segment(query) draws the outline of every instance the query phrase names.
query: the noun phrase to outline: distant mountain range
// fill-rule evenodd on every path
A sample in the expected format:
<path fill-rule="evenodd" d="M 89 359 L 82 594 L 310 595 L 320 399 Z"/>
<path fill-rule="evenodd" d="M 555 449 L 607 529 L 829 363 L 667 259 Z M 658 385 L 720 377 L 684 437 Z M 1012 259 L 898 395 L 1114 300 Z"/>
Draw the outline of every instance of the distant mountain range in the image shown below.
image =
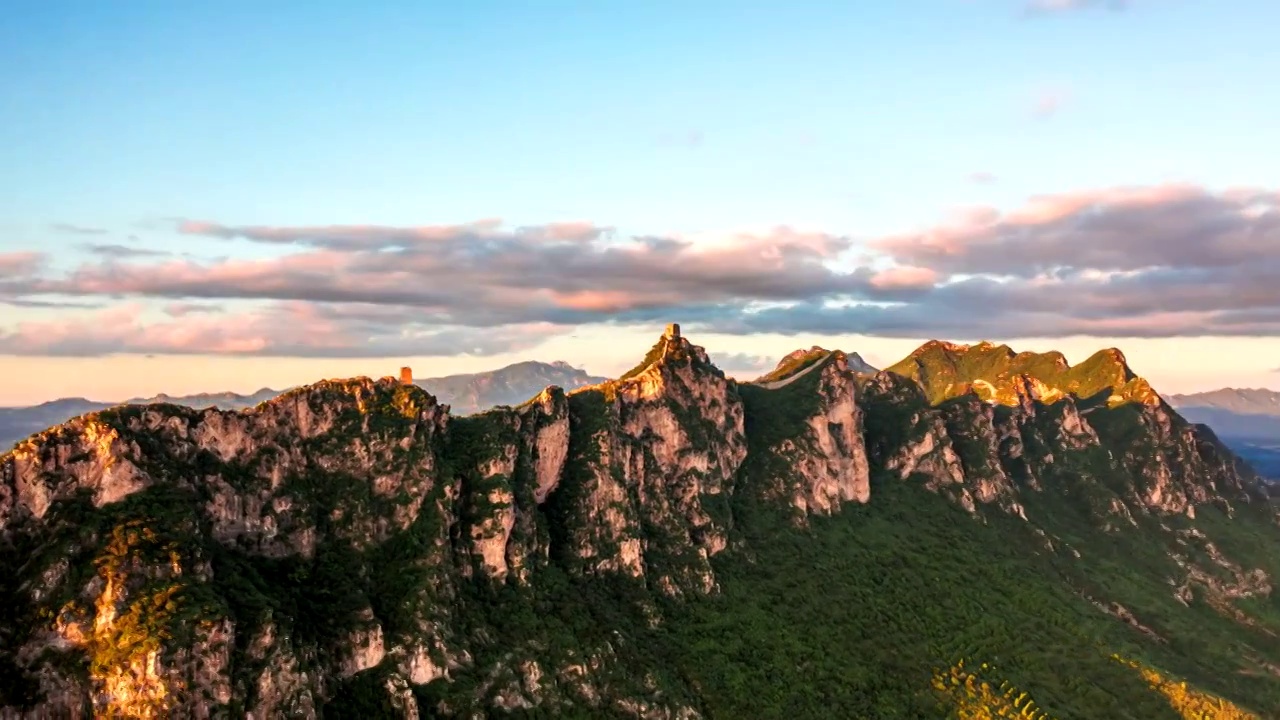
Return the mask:
<path fill-rule="evenodd" d="M 430 392 L 442 404 L 449 405 L 454 415 L 467 415 L 500 405 L 517 405 L 528 400 L 548 386 L 557 386 L 567 391 L 602 382 L 608 378 L 593 376 L 562 361 L 549 363 L 525 361 L 487 372 L 455 375 L 418 380 L 414 383 Z"/>
<path fill-rule="evenodd" d="M 151 398 L 136 398 L 120 403 L 90 400 L 85 398 L 63 398 L 28 407 L 0 408 L 0 449 L 6 450 L 17 442 L 48 427 L 56 425 L 83 414 L 98 411 L 120 404 L 139 404 L 168 403 L 198 408 L 213 407 L 224 409 L 239 409 L 252 406 L 279 395 L 281 391 L 265 388 L 249 395 L 241 395 L 229 392 L 219 393 L 205 393 L 188 396 L 172 396 L 161 394 Z"/>
<path fill-rule="evenodd" d="M 562 361 L 549 363 L 527 361 L 486 372 L 420 379 L 414 383 L 437 397 L 440 403 L 450 405 L 454 415 L 464 415 L 501 405 L 514 405 L 526 401 L 547 386 L 555 385 L 568 390 L 601 382 L 606 378 L 593 376 Z M 149 398 L 134 398 L 121 403 L 89 400 L 84 398 L 65 398 L 27 407 L 0 408 L 0 451 L 5 450 L 24 438 L 77 416 L 122 404 L 143 404 L 166 403 L 197 408 L 241 409 L 256 406 L 286 391 L 263 388 L 251 394 L 243 395 L 231 392 L 206 393 L 184 396 L 171 396 L 163 393 Z"/>
<path fill-rule="evenodd" d="M 1280 392 L 1264 389 L 1223 389 L 1201 393 L 1169 396 L 1167 401 L 1189 420 L 1210 426 L 1221 439 L 1252 464 L 1262 476 L 1275 480 L 1280 479 Z"/>
<path fill-rule="evenodd" d="M 1225 388 L 1217 390 L 1193 394 L 1169 395 L 1169 402 L 1175 406 L 1196 407 L 1217 409 L 1240 415 L 1280 416 L 1280 392 L 1261 388 L 1246 389 Z"/>

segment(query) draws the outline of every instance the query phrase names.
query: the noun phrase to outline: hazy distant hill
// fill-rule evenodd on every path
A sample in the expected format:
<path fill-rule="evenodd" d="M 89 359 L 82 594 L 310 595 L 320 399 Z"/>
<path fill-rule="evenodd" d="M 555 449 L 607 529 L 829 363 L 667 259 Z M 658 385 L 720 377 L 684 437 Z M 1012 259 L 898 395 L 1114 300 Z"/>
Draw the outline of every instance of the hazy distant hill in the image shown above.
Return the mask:
<path fill-rule="evenodd" d="M 500 405 L 517 405 L 526 401 L 548 386 L 558 386 L 566 391 L 603 382 L 606 378 L 593 376 L 562 361 L 548 363 L 527 360 L 492 371 L 415 380 L 415 384 L 425 389 L 438 399 L 439 403 L 449 405 L 454 415 L 469 414 Z"/>
<path fill-rule="evenodd" d="M 275 397 L 285 391 L 263 388 L 249 395 L 241 395 L 233 392 L 203 393 L 186 396 L 172 396 L 162 393 L 151 398 L 137 398 L 129 400 L 126 404 L 140 404 L 169 403 L 196 408 L 215 407 L 222 409 L 241 409 L 254 406 Z"/>
<path fill-rule="evenodd" d="M 569 390 L 602 382 L 605 378 L 595 377 L 562 361 L 550 363 L 527 361 L 490 371 L 415 380 L 415 384 L 427 390 L 443 404 L 451 405 L 454 415 L 468 414 L 499 405 L 514 405 L 524 402 L 551 384 Z M 83 398 L 64 398 L 29 407 L 0 408 L 0 450 L 6 450 L 15 443 L 35 433 L 83 414 L 108 408 L 120 403 L 90 400 Z M 227 392 L 172 396 L 163 393 L 154 397 L 129 399 L 125 404 L 169 403 L 198 409 L 212 407 L 229 410 L 251 407 L 275 397 L 285 391 L 265 388 L 248 395 Z"/>
<path fill-rule="evenodd" d="M 1194 407 L 1218 409 L 1240 415 L 1263 415 L 1280 417 L 1280 392 L 1262 388 L 1225 388 L 1201 393 L 1169 396 L 1169 402 L 1177 407 Z"/>
<path fill-rule="evenodd" d="M 0 449 L 6 450 L 19 440 L 43 429 L 64 422 L 70 418 L 109 407 L 109 403 L 91 401 L 84 398 L 64 398 L 29 407 L 0 408 Z"/>
<path fill-rule="evenodd" d="M 1224 389 L 1194 394 L 1169 396 L 1169 402 L 1189 420 L 1208 425 L 1230 446 L 1253 465 L 1262 475 L 1271 479 L 1280 479 L 1280 392 L 1264 389 Z"/>
<path fill-rule="evenodd" d="M 48 427 L 62 423 L 73 417 L 111 407 L 119 403 L 89 400 L 84 398 L 63 398 L 28 407 L 0 408 L 0 448 L 7 450 L 13 444 Z M 282 391 L 265 388 L 249 395 L 241 395 L 229 392 L 217 393 L 204 393 L 188 396 L 169 396 L 163 393 L 152 398 L 136 398 L 126 401 L 126 404 L 168 403 L 196 408 L 217 407 L 223 409 L 240 409 L 253 406 L 279 395 Z"/>

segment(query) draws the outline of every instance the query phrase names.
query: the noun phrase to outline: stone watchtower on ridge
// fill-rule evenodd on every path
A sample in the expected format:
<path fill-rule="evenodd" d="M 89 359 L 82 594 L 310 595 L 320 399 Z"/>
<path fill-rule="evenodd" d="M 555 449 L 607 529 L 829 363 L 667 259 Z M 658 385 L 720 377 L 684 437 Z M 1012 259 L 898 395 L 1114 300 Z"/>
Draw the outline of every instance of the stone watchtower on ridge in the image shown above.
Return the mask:
<path fill-rule="evenodd" d="M 671 323 L 666 326 L 664 337 L 670 340 L 675 340 L 680 338 L 680 328 L 678 323 Z"/>
<path fill-rule="evenodd" d="M 413 377 L 411 367 L 401 367 L 400 372 L 400 382 L 405 385 L 413 385 Z"/>

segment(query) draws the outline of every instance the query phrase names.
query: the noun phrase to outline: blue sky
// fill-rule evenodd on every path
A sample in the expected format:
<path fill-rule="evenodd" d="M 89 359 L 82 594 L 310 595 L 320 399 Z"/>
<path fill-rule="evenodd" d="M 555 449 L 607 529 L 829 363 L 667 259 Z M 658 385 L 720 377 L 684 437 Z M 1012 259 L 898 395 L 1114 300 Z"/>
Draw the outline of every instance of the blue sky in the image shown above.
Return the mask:
<path fill-rule="evenodd" d="M 1280 95 L 1268 90 L 1280 75 L 1280 4 L 1258 1 L 1131 0 L 1122 11 L 1100 2 L 1031 13 L 1025 1 L 900 0 L 886 3 L 644 2 L 308 3 L 9 2 L 0 29 L 0 254 L 46 253 L 35 279 L 62 282 L 57 292 L 24 286 L 0 295 L 0 366 L 33 379 L 21 388 L 0 385 L 0 404 L 69 393 L 104 397 L 305 382 L 326 374 L 379 374 L 406 351 L 430 374 L 478 368 L 553 351 L 602 373 L 625 367 L 661 328 L 652 317 L 633 323 L 593 317 L 576 326 L 551 318 L 553 328 L 519 322 L 551 340 L 490 347 L 485 357 L 449 356 L 405 342 L 378 353 L 260 352 L 232 342 L 203 353 L 160 308 L 189 298 L 146 290 L 87 292 L 67 275 L 108 261 L 86 243 L 174 253 L 112 259 L 163 275 L 166 262 L 249 263 L 306 251 L 238 233 L 179 233 L 183 218 L 229 227 L 436 226 L 500 217 L 511 228 L 575 221 L 613 228 L 612 237 L 663 236 L 701 242 L 783 226 L 850 239 L 852 250 L 826 264 L 847 271 L 869 261 L 862 249 L 888 237 L 946 226 L 962 207 L 1015 211 L 1032 197 L 1181 183 L 1214 194 L 1233 187 L 1280 188 Z M 847 333 L 811 323 L 798 335 L 778 326 L 716 333 L 711 319 L 697 339 L 713 349 L 775 358 L 810 338 L 895 361 L 894 353 L 949 327 L 959 340 L 998 330 L 1022 346 L 1123 347 L 1151 348 L 1148 375 L 1174 389 L 1272 382 L 1279 348 L 1265 322 L 1214 341 L 1211 317 L 1198 316 L 1156 337 L 1077 333 L 1078 325 L 922 327 L 918 337 L 851 322 Z M 96 341 L 91 348 L 40 347 L 41 330 L 100 325 L 97 314 L 124 304 L 138 307 L 124 325 L 168 324 L 153 347 Z M 201 316 L 263 310 L 290 297 L 204 297 Z M 1197 308 L 1197 312 L 1276 310 L 1270 298 L 1248 307 Z M 364 325 L 322 325 L 359 341 Z M 1178 367 L 1164 359 L 1172 346 L 1196 359 Z M 687 307 L 664 290 L 671 320 Z M 714 300 L 744 305 L 760 299 L 748 293 Z M 1214 358 L 1227 345 L 1255 359 Z"/>

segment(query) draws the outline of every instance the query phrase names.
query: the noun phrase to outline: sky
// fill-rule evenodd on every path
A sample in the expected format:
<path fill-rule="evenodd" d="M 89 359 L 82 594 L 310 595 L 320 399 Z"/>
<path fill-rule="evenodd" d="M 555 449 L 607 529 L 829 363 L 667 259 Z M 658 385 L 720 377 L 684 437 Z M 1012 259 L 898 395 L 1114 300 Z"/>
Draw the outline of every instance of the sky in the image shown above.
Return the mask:
<path fill-rule="evenodd" d="M 1073 362 L 1113 345 L 1163 393 L 1280 383 L 1280 94 L 1271 90 L 1280 74 L 1280 4 L 1264 0 L 993 0 L 602 2 L 216 2 L 9 0 L 0 27 L 0 405 L 30 404 L 68 395 L 97 399 L 294 386 L 327 377 L 388 375 L 409 364 L 419 377 L 486 370 L 524 359 L 564 360 L 603 376 L 627 369 L 672 321 L 735 375 L 757 375 L 793 349 L 815 345 L 858 352 L 875 365 L 890 365 L 928 339 L 1005 341 L 1017 350 L 1062 350 Z"/>

